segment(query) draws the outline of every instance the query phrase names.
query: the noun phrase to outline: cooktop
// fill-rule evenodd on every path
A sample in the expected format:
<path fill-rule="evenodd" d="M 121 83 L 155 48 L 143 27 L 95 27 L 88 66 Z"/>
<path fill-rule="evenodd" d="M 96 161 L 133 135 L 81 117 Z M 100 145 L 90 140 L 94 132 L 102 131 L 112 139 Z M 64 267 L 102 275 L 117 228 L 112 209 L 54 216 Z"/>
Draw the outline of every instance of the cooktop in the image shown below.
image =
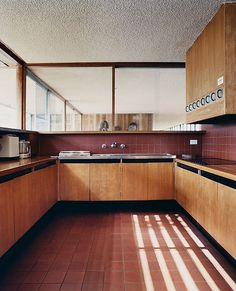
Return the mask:
<path fill-rule="evenodd" d="M 204 165 L 233 165 L 235 164 L 236 166 L 236 161 L 227 160 L 223 159 L 211 158 L 206 158 L 202 157 L 200 158 L 190 159 L 186 159 L 184 160 L 189 161 L 197 164 Z"/>

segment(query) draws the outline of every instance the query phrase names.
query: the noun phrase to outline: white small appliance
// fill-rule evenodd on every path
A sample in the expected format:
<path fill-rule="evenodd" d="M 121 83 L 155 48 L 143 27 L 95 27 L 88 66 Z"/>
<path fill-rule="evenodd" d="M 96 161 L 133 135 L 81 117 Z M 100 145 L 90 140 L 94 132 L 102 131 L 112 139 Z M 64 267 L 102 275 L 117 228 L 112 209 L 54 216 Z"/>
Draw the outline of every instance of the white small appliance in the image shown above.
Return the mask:
<path fill-rule="evenodd" d="M 19 137 L 12 135 L 1 135 L 0 138 L 0 158 L 14 158 L 19 157 Z"/>
<path fill-rule="evenodd" d="M 22 159 L 26 158 L 30 158 L 31 156 L 31 148 L 30 141 L 20 140 L 19 144 L 19 148 L 20 158 Z"/>

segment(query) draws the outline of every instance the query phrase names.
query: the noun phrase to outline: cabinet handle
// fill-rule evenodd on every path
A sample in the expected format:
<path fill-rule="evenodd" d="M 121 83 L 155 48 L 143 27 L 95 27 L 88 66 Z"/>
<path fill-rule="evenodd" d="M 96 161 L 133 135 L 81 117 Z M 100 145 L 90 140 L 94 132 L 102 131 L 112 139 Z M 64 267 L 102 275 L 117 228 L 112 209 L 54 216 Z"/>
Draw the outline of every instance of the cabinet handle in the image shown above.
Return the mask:
<path fill-rule="evenodd" d="M 207 95 L 205 98 L 206 103 L 209 104 L 211 99 L 210 100 L 210 95 Z"/>
<path fill-rule="evenodd" d="M 202 100 L 200 101 L 202 106 L 206 105 L 205 104 L 205 98 L 204 97 L 200 99 Z"/>
<path fill-rule="evenodd" d="M 201 104 L 199 99 L 198 101 L 197 99 L 196 104 L 196 106 L 199 108 Z"/>
<path fill-rule="evenodd" d="M 185 108 L 185 111 L 188 112 L 189 112 L 189 108 L 188 104 Z"/>
<path fill-rule="evenodd" d="M 223 89 L 218 89 L 217 92 L 217 96 L 219 99 L 223 97 Z"/>
<path fill-rule="evenodd" d="M 216 101 L 216 95 L 214 91 L 212 94 L 211 92 L 211 99 L 213 102 Z"/>
<path fill-rule="evenodd" d="M 191 102 L 189 105 L 189 111 L 192 111 L 193 109 Z"/>

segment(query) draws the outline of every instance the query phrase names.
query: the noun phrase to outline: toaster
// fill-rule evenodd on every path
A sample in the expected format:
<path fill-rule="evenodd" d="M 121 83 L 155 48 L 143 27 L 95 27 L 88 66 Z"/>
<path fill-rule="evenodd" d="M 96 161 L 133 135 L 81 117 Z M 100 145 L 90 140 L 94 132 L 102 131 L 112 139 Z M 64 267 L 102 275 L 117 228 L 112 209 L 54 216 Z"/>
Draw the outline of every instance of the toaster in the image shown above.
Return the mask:
<path fill-rule="evenodd" d="M 19 137 L 12 135 L 3 135 L 1 136 L 0 137 L 0 158 L 12 158 L 19 157 Z"/>

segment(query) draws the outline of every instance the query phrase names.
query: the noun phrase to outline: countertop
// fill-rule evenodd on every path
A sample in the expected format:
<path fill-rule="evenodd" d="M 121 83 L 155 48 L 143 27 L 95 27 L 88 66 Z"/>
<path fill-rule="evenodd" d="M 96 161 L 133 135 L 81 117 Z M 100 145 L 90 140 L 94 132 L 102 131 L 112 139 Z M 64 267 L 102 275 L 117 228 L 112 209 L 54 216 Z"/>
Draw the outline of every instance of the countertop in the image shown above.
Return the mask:
<path fill-rule="evenodd" d="M 8 161 L 0 161 L 0 176 L 2 176 L 14 173 L 20 170 L 24 170 L 25 169 L 34 167 L 51 161 L 55 161 L 57 159 L 55 158 L 44 156 L 36 156 L 38 157 L 34 157 L 27 159 L 20 159 Z"/>
<path fill-rule="evenodd" d="M 202 165 L 196 164 L 196 163 L 181 159 L 176 159 L 176 162 L 178 162 L 194 168 L 211 173 L 222 177 L 230 179 L 236 181 L 236 164 L 235 164 L 229 165 L 231 164 L 223 165 L 224 164 L 218 165 Z"/>

